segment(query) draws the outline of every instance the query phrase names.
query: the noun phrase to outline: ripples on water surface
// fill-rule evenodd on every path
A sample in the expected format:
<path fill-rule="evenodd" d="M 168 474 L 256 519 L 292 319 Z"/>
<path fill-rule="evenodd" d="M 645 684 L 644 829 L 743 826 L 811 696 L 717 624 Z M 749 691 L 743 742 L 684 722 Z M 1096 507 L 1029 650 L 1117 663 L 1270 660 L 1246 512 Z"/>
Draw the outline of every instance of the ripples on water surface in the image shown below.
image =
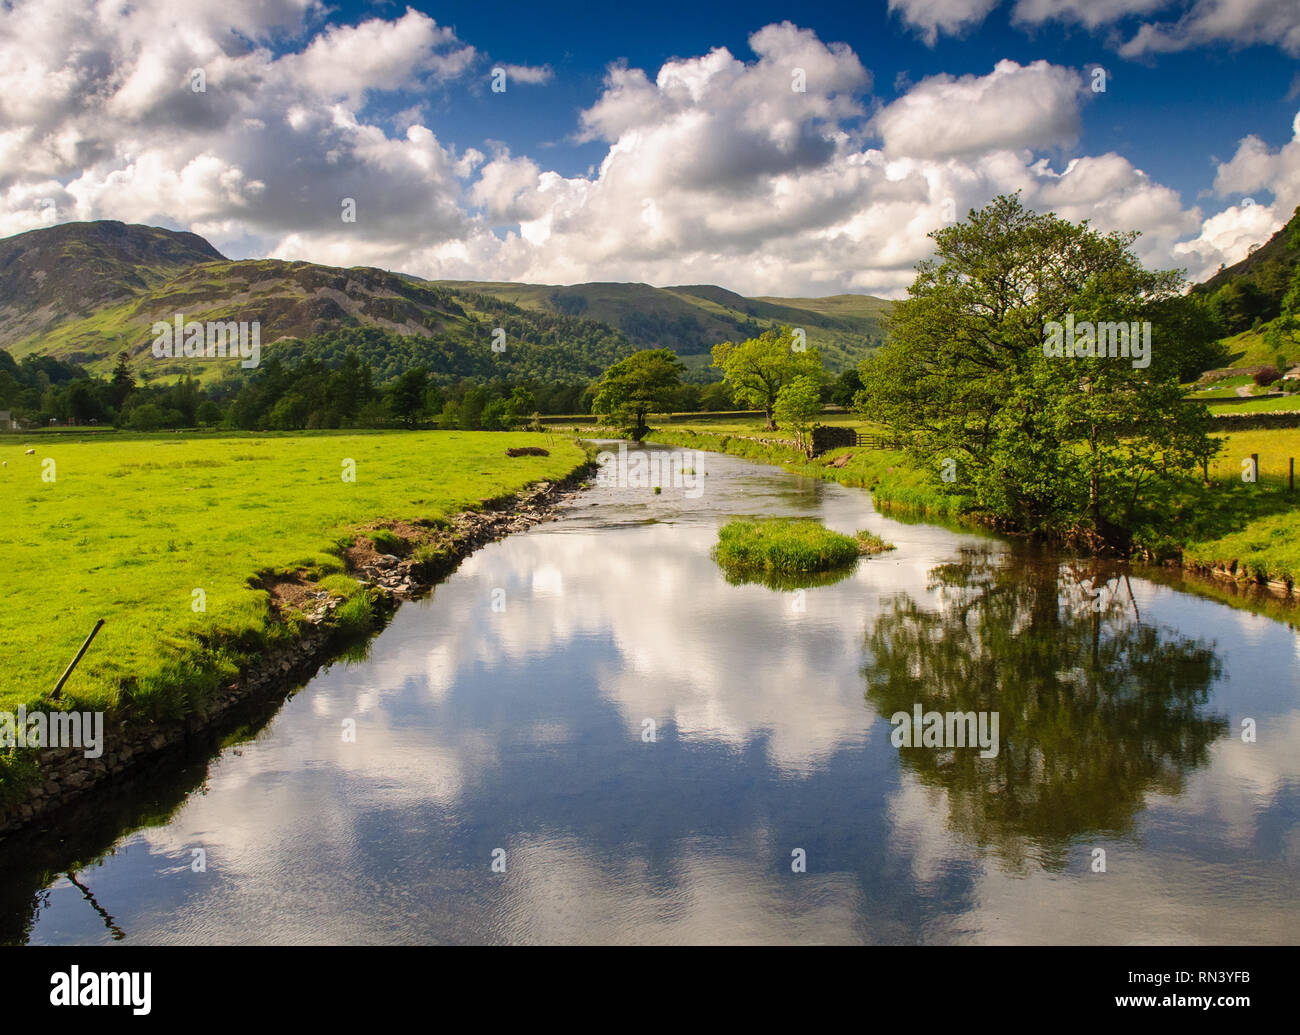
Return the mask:
<path fill-rule="evenodd" d="M 710 453 L 702 496 L 592 489 L 547 524 L 480 550 L 426 600 L 404 605 L 362 661 L 340 662 L 318 675 L 249 739 L 234 738 L 214 759 L 139 787 L 74 830 L 0 846 L 0 939 L 39 943 L 818 942 L 1292 942 L 1300 923 L 1299 640 L 1290 625 L 1102 567 L 927 524 L 894 522 L 874 512 L 867 494 Z M 848 532 L 867 526 L 898 546 L 841 581 L 797 592 L 728 583 L 709 558 L 717 527 L 731 514 L 803 515 Z M 918 702 L 935 711 L 998 710 L 1003 749 L 991 760 L 970 751 L 896 750 L 887 717 Z M 1241 742 L 1245 718 L 1258 723 L 1258 743 Z M 793 850 L 806 852 L 807 873 L 791 872 Z M 506 873 L 492 873 L 493 850 L 505 849 Z M 207 872 L 192 871 L 193 849 L 206 851 Z M 356 743 L 341 739 L 343 720 L 356 720 Z M 1105 850 L 1106 872 L 1093 872 L 1094 849 Z M 504 590 L 505 612 L 492 611 L 493 590 Z"/>

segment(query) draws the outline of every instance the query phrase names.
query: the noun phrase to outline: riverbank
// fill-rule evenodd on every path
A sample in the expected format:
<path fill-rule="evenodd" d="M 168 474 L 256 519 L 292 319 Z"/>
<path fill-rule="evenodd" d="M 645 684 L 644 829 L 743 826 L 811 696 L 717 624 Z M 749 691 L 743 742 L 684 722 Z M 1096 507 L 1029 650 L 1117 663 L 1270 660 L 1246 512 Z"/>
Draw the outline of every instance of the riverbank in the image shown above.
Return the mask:
<path fill-rule="evenodd" d="M 539 523 L 584 480 L 591 460 L 574 441 L 551 440 L 547 456 L 506 457 L 505 449 L 543 441 L 536 436 L 483 433 L 441 438 L 402 434 L 371 445 L 424 454 L 419 468 L 387 488 L 403 500 L 388 511 L 402 516 L 361 520 L 315 529 L 315 537 L 333 535 L 326 557 L 302 555 L 293 563 L 294 536 L 280 529 L 281 562 L 242 576 L 246 591 L 260 606 L 257 624 L 214 624 L 187 641 L 175 630 L 155 640 L 150 672 L 124 680 L 110 702 L 93 683 L 71 681 L 57 702 L 33 692 L 7 696 L 0 710 L 102 712 L 102 753 L 91 759 L 79 748 L 17 750 L 0 759 L 0 835 L 24 826 L 100 784 L 171 750 L 216 723 L 234 707 L 261 696 L 286 696 L 316 669 L 382 625 L 400 600 L 421 596 L 481 545 Z M 430 459 L 458 464 L 431 487 Z M 120 627 L 139 624 L 119 608 L 109 619 Z M 331 438 L 322 447 L 331 454 L 343 443 Z M 485 498 L 474 498 L 475 487 L 496 492 Z M 448 516 L 442 508 L 453 502 L 461 508 Z M 349 452 L 362 452 L 355 440 L 346 443 Z M 27 628 L 37 637 L 43 631 L 29 622 Z"/>
<path fill-rule="evenodd" d="M 647 441 L 684 448 L 703 449 L 779 465 L 792 472 L 870 491 L 878 509 L 949 519 L 965 517 L 970 520 L 967 499 L 958 495 L 941 493 L 930 484 L 923 474 L 910 464 L 902 450 L 845 448 L 830 451 L 810 461 L 797 448 L 794 442 L 777 436 L 724 434 L 688 429 L 657 429 L 645 437 Z"/>
<path fill-rule="evenodd" d="M 1258 587 L 1279 597 L 1294 597 L 1300 578 L 1300 496 L 1290 494 L 1286 476 L 1289 456 L 1300 456 L 1300 434 L 1292 430 L 1253 431 L 1224 435 L 1226 446 L 1211 469 L 1212 485 L 1187 484 L 1169 509 L 1176 516 L 1172 528 L 1148 532 L 1137 540 L 1140 558 L 1151 564 L 1176 567 L 1203 579 Z M 869 490 L 879 511 L 953 520 L 982 527 L 991 527 L 961 495 L 943 493 L 902 451 L 851 447 L 833 450 L 808 461 L 792 442 L 771 434 L 719 434 L 700 429 L 655 428 L 645 440 L 673 446 L 721 452 L 781 466 L 792 472 Z M 1252 483 L 1241 482 L 1241 459 L 1259 454 L 1259 479 Z"/>

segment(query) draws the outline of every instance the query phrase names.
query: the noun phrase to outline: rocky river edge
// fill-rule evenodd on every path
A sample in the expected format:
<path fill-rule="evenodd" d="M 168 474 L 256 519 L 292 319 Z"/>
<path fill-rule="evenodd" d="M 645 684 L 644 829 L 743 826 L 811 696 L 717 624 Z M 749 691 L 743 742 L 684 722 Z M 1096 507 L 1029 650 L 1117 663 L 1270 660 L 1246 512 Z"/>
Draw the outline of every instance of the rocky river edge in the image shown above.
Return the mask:
<path fill-rule="evenodd" d="M 102 757 L 88 759 L 80 748 L 34 749 L 38 774 L 0 813 L 0 841 L 13 832 L 36 825 L 45 817 L 77 802 L 94 789 L 113 781 L 125 780 L 221 726 L 227 715 L 252 702 L 287 698 L 325 664 L 337 658 L 349 644 L 333 620 L 334 602 L 323 592 L 299 602 L 299 634 L 291 642 L 259 654 L 224 691 L 208 702 L 203 712 L 181 720 L 159 722 L 105 721 Z M 385 622 L 402 600 L 419 598 L 452 573 L 466 557 L 484 545 L 553 518 L 553 510 L 579 493 L 592 468 L 586 463 L 561 481 L 536 483 L 510 496 L 483 502 L 482 509 L 462 512 L 428 534 L 423 551 L 413 549 L 408 557 L 360 553 L 348 558 L 351 576 L 378 593 L 377 607 Z"/>

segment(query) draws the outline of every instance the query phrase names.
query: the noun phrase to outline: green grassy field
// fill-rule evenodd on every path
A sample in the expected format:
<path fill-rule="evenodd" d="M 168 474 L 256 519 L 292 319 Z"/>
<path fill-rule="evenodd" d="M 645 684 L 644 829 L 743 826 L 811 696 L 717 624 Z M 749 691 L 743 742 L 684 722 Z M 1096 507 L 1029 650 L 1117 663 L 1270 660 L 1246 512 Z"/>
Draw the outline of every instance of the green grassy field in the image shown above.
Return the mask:
<path fill-rule="evenodd" d="M 1235 367 L 1249 367 L 1273 364 L 1277 350 L 1267 342 L 1265 334 L 1271 323 L 1266 323 L 1257 330 L 1250 330 L 1222 339 L 1229 352 L 1229 365 Z M 1288 356 L 1291 362 L 1295 361 L 1295 356 Z"/>
<path fill-rule="evenodd" d="M 1291 411 L 1300 410 L 1300 394 L 1295 394 L 1282 397 L 1255 399 L 1247 402 L 1235 403 L 1216 403 L 1207 400 L 1209 410 L 1213 413 L 1221 414 L 1284 411 Z"/>
<path fill-rule="evenodd" d="M 1236 432 L 1220 436 L 1226 444 L 1210 467 L 1211 477 L 1240 482 L 1242 471 L 1242 460 L 1258 453 L 1261 482 L 1275 481 L 1279 486 L 1289 470 L 1289 459 L 1294 457 L 1300 466 L 1300 429 L 1267 429 Z M 1296 495 L 1300 502 L 1300 491 Z"/>
<path fill-rule="evenodd" d="M 6 647 L 0 678 L 0 711 L 35 703 L 48 693 L 98 617 L 107 623 L 64 691 L 62 706 L 112 710 L 129 701 L 149 714 L 186 709 L 176 695 L 230 676 L 241 652 L 257 651 L 272 636 L 268 593 L 248 583 L 258 573 L 306 570 L 342 597 L 356 586 L 343 576 L 340 552 L 356 528 L 380 519 L 433 522 L 543 479 L 562 478 L 583 463 L 584 451 L 573 441 L 524 433 L 444 432 L 379 432 L 230 435 L 121 435 L 82 442 L 68 437 L 32 440 L 37 453 L 25 456 L 23 439 L 8 435 L 0 444 L 0 514 L 6 534 L 0 546 L 0 562 L 6 574 L 6 605 L 0 609 L 0 639 Z M 542 444 L 551 450 L 549 457 L 506 458 L 506 447 Z M 346 461 L 355 461 L 355 482 L 343 480 Z M 197 589 L 205 594 L 206 611 L 194 610 Z"/>
<path fill-rule="evenodd" d="M 1187 501 L 1182 553 L 1185 562 L 1212 567 L 1227 567 L 1235 561 L 1239 572 L 1250 578 L 1281 581 L 1300 586 L 1300 485 L 1294 493 L 1287 491 L 1291 457 L 1300 462 L 1300 429 L 1269 429 L 1238 432 L 1222 436 L 1225 446 L 1210 468 L 1215 487 Z M 1242 482 L 1243 464 L 1253 454 L 1259 455 L 1259 480 L 1253 484 Z"/>

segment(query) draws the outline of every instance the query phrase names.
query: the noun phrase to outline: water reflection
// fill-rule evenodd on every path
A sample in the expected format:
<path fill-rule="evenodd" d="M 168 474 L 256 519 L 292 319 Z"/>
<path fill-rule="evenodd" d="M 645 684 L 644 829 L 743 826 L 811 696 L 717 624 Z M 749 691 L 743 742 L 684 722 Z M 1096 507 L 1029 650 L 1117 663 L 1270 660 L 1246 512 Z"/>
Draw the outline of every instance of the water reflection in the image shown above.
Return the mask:
<path fill-rule="evenodd" d="M 1084 565 L 1016 557 L 968 546 L 957 561 L 934 567 L 931 585 L 937 607 L 900 594 L 881 611 L 867 639 L 866 698 L 881 717 L 912 710 L 918 702 L 926 712 L 998 712 L 1001 743 L 997 756 L 984 759 L 977 750 L 900 747 L 900 763 L 925 784 L 946 789 L 950 827 L 969 842 L 992 850 L 1006 865 L 1022 869 L 1031 863 L 1055 870 L 1063 869 L 1073 840 L 1083 834 L 1127 834 L 1150 793 L 1181 794 L 1188 771 L 1208 763 L 1210 743 L 1228 731 L 1227 718 L 1208 707 L 1211 689 L 1222 670 L 1212 644 L 1143 622 L 1125 577 L 1095 562 Z"/>
<path fill-rule="evenodd" d="M 707 456 L 702 497 L 593 489 L 552 522 L 479 551 L 427 600 L 402 607 L 366 657 L 322 671 L 250 739 L 223 747 L 182 780 L 160 781 L 40 836 L 0 845 L 0 938 L 48 942 L 206 943 L 637 942 L 846 942 L 1222 940 L 1286 941 L 1300 921 L 1300 775 L 1296 632 L 1275 622 L 1104 569 L 1076 567 L 979 535 L 881 517 L 864 494 L 730 458 Z M 842 581 L 795 592 L 728 583 L 709 557 L 719 526 L 737 513 L 811 517 L 840 532 L 870 528 L 898 549 L 860 562 Z M 1003 748 L 987 765 L 965 756 L 895 750 L 887 717 L 919 701 L 939 709 L 999 709 Z M 1089 847 L 1104 845 L 1113 863 L 1102 881 L 1088 870 Z M 1260 721 L 1260 744 L 1227 735 L 1244 714 Z M 507 850 L 508 872 L 490 871 L 494 849 Z M 207 850 L 207 872 L 191 870 L 193 848 Z M 807 852 L 807 873 L 791 871 L 793 849 Z M 355 743 L 339 736 L 343 720 L 356 722 Z"/>

